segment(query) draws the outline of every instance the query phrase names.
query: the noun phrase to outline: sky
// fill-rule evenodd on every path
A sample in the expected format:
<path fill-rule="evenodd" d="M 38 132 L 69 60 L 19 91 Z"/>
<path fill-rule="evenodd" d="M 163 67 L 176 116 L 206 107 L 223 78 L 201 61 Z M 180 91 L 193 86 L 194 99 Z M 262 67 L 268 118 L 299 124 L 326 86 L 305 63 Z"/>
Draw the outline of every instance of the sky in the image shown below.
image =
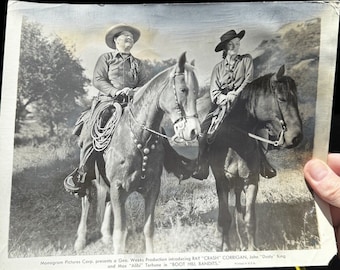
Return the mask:
<path fill-rule="evenodd" d="M 58 35 L 70 46 L 74 46 L 76 55 L 80 60 L 86 71 L 86 75 L 92 78 L 93 69 L 98 58 L 102 54 L 110 50 L 104 42 L 106 32 L 111 26 L 120 23 L 127 23 L 140 29 L 141 37 L 132 50 L 133 55 L 141 59 L 162 60 L 173 58 L 177 59 L 182 52 L 186 51 L 188 60 L 195 60 L 198 78 L 201 84 L 208 81 L 213 68 L 221 59 L 221 53 L 216 53 L 214 49 L 220 40 L 220 36 L 227 31 L 233 29 L 237 31 L 245 30 L 246 34 L 241 43 L 240 53 L 249 53 L 256 57 L 255 49 L 263 39 L 272 38 L 275 31 L 287 23 L 304 21 L 318 17 L 325 8 L 330 8 L 324 3 L 293 2 L 253 2 L 183 4 L 122 4 L 118 5 L 80 4 L 45 4 L 17 1 L 9 1 L 8 11 L 21 16 L 27 16 L 29 20 L 40 23 L 47 35 Z"/>

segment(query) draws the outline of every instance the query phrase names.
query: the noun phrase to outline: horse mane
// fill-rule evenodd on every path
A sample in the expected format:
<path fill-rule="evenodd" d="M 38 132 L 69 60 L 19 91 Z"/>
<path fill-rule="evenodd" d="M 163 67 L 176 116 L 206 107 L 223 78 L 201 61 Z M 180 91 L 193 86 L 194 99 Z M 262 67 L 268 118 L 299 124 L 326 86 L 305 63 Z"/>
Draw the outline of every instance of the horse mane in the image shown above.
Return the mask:
<path fill-rule="evenodd" d="M 144 95 L 145 91 L 149 89 L 149 90 L 155 88 L 156 86 L 158 90 L 159 88 L 163 89 L 170 83 L 170 79 L 174 77 L 176 70 L 176 64 L 175 64 L 161 71 L 155 75 L 144 85 L 135 93 L 134 98 L 134 102 L 138 102 Z M 185 71 L 194 72 L 194 66 L 191 65 L 187 63 L 185 63 L 184 67 Z M 158 84 L 154 82 L 156 81 L 160 81 L 161 83 L 160 85 L 156 85 Z M 164 77 L 168 77 L 165 80 Z"/>
<path fill-rule="evenodd" d="M 272 93 L 272 77 L 275 73 L 269 73 L 257 78 L 247 85 L 241 93 L 239 100 L 240 102 L 244 102 L 243 107 L 245 107 L 250 114 L 254 116 L 255 109 L 258 98 L 263 95 L 268 95 Z M 281 83 L 288 86 L 288 91 L 283 91 L 285 97 L 289 102 L 297 96 L 296 91 L 296 86 L 295 82 L 291 77 L 287 76 L 282 76 L 277 83 Z"/>
<path fill-rule="evenodd" d="M 157 87 L 158 90 L 160 86 L 163 89 L 170 81 L 171 76 L 170 75 L 172 71 L 174 68 L 174 66 L 171 66 L 162 71 L 161 71 L 155 75 L 135 93 L 133 101 L 134 101 L 134 103 L 139 101 L 146 91 L 147 90 Z M 154 82 L 156 81 L 160 81 L 161 82 L 161 86 Z M 166 77 L 167 75 L 168 79 L 164 80 L 165 75 Z"/>
<path fill-rule="evenodd" d="M 255 114 L 255 109 L 258 97 L 262 95 L 267 94 L 271 91 L 270 82 L 271 76 L 274 74 L 270 73 L 257 78 L 252 81 L 251 83 L 247 84 L 240 94 L 239 98 L 237 103 L 243 103 L 241 104 L 235 104 L 235 108 L 244 108 L 247 110 L 248 114 L 253 115 Z"/>

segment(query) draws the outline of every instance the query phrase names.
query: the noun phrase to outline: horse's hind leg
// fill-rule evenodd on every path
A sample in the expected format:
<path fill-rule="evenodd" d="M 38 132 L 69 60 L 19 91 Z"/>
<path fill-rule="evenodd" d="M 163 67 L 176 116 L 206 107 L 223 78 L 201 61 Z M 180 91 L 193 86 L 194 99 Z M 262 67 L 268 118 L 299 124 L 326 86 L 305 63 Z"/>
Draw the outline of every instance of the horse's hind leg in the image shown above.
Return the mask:
<path fill-rule="evenodd" d="M 242 250 L 242 251 L 247 249 L 246 246 L 245 239 L 246 235 L 245 230 L 243 225 L 244 225 L 245 208 L 246 207 L 242 206 L 241 199 L 241 195 L 242 189 L 238 187 L 235 187 L 235 222 L 237 234 L 238 238 L 240 242 L 240 250 Z M 238 181 L 242 181 L 241 179 Z"/>
<path fill-rule="evenodd" d="M 109 200 L 107 203 L 107 197 L 109 189 L 105 182 L 105 181 L 102 175 L 105 173 L 103 164 L 105 163 L 102 159 L 101 163 L 96 160 L 95 167 L 95 171 L 96 179 L 94 182 L 96 187 L 97 193 L 97 222 L 102 225 L 100 230 L 102 235 L 101 241 L 106 245 L 110 244 L 112 236 L 111 222 L 112 210 L 111 203 Z"/>
<path fill-rule="evenodd" d="M 240 246 L 241 250 L 249 250 L 251 251 L 256 249 L 255 241 L 256 225 L 255 203 L 258 187 L 257 183 L 253 184 L 245 185 L 243 188 L 237 187 L 235 191 L 236 197 L 235 220 L 237 233 L 240 241 Z M 244 208 L 241 204 L 241 193 L 243 189 L 245 196 L 245 205 Z M 241 223 L 245 224 L 243 227 Z"/>
<path fill-rule="evenodd" d="M 74 245 L 74 249 L 77 251 L 79 251 L 85 248 L 86 243 L 87 225 L 87 219 L 90 206 L 89 196 L 87 195 L 85 195 L 85 196 L 81 198 L 81 202 L 82 208 L 80 223 L 79 222 L 77 233 L 77 237 Z"/>
<path fill-rule="evenodd" d="M 248 240 L 248 250 L 255 250 L 256 248 L 255 240 L 256 228 L 256 221 L 255 206 L 255 202 L 258 190 L 258 184 L 256 181 L 256 183 L 248 185 L 245 189 L 246 207 L 244 219 L 245 220 L 246 232 Z"/>
<path fill-rule="evenodd" d="M 101 230 L 102 237 L 101 241 L 105 244 L 107 245 L 110 243 L 112 235 L 111 230 L 111 221 L 112 211 L 111 202 L 106 202 L 107 194 L 108 194 L 108 190 L 106 186 L 104 186 L 103 180 L 97 176 L 97 179 L 100 179 L 100 181 L 95 180 L 97 192 L 97 222 L 102 225 L 101 226 Z"/>
<path fill-rule="evenodd" d="M 145 220 L 144 229 L 145 243 L 145 247 L 146 253 L 153 253 L 154 249 L 153 245 L 154 225 L 154 214 L 156 202 L 159 194 L 160 186 L 160 181 L 159 179 L 158 183 L 154 183 L 155 186 L 153 188 L 148 194 L 147 196 L 144 196 L 145 202 Z"/>

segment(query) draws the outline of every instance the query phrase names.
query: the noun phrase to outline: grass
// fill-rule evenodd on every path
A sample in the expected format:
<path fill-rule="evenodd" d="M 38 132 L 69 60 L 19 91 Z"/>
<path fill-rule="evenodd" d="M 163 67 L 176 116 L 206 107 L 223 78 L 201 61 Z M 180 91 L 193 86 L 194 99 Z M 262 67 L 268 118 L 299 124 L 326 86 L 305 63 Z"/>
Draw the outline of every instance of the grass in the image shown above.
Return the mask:
<path fill-rule="evenodd" d="M 78 149 L 73 141 L 66 139 L 41 143 L 37 145 L 29 143 L 15 147 L 10 216 L 9 247 L 9 257 L 27 257 L 77 255 L 73 249 L 73 245 L 80 216 L 80 201 L 66 192 L 63 187 L 63 179 L 78 163 Z M 156 253 L 187 252 L 213 252 L 219 250 L 221 242 L 216 227 L 218 204 L 213 176 L 204 181 L 189 179 L 178 184 L 178 179 L 171 174 L 164 172 L 162 176 L 161 190 L 155 212 L 155 235 L 154 240 Z M 304 182 L 301 168 L 298 165 L 289 170 L 278 170 L 278 176 L 272 179 L 261 179 L 256 207 L 257 215 L 257 244 L 260 250 L 312 249 L 318 246 L 319 241 L 313 200 Z M 144 211 L 144 203 L 141 196 L 136 193 L 128 198 L 127 207 L 129 223 L 129 232 L 127 242 L 127 253 L 144 253 L 143 227 Z M 95 218 L 95 205 L 90 209 L 88 245 L 79 255 L 112 254 L 112 246 L 104 246 L 99 240 L 100 236 Z M 230 234 L 233 249 L 238 249 L 234 222 Z M 276 166 L 280 161 L 287 162 L 289 155 L 280 154 L 280 158 L 272 159 Z M 231 211 L 233 210 L 234 198 L 230 195 Z M 307 158 L 300 155 L 299 159 Z M 294 160 L 289 164 L 296 164 Z"/>

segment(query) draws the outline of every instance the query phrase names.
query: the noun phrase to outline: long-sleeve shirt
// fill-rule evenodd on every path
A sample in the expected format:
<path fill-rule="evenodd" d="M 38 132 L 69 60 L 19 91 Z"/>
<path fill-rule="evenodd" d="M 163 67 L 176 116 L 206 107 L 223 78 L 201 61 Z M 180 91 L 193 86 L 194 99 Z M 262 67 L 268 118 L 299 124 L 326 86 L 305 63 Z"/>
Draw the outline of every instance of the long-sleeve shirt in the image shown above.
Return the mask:
<path fill-rule="evenodd" d="M 124 58 L 117 50 L 103 54 L 99 58 L 94 69 L 93 84 L 102 94 L 114 96 L 117 91 L 122 89 L 126 87 L 132 88 L 140 87 L 144 85 L 147 81 L 146 74 L 142 62 L 138 59 L 132 56 L 131 54 Z"/>
<path fill-rule="evenodd" d="M 246 54 L 244 55 L 238 55 L 233 63 L 232 63 L 228 57 L 227 57 L 217 64 L 214 68 L 211 76 L 210 87 L 210 93 L 212 102 L 218 105 L 222 102 L 222 96 L 226 94 L 230 91 L 235 91 L 236 95 L 243 90 L 245 86 L 253 80 L 253 75 L 254 71 L 253 60 L 250 54 Z"/>

